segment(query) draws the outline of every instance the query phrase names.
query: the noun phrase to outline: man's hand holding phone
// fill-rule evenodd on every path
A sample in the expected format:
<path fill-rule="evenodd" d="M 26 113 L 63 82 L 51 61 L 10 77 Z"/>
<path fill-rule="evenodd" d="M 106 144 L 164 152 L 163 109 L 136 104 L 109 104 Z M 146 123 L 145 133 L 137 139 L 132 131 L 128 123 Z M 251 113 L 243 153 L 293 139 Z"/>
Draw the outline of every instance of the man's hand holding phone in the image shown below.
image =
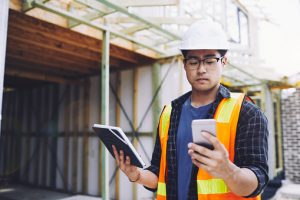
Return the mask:
<path fill-rule="evenodd" d="M 216 123 L 215 119 L 203 119 L 199 120 L 193 120 L 192 123 L 192 130 L 193 142 L 201 146 L 203 146 L 209 149 L 213 150 L 214 147 L 213 147 L 212 143 L 203 136 L 203 132 L 207 132 L 211 134 L 212 136 L 216 136 Z"/>
<path fill-rule="evenodd" d="M 204 169 L 206 171 L 211 175 L 217 178 L 227 179 L 233 174 L 234 174 L 240 169 L 232 163 L 229 159 L 229 155 L 227 150 L 224 145 L 220 142 L 216 136 L 216 123 L 214 120 L 204 121 L 197 120 L 197 123 L 192 123 L 193 143 L 188 143 L 188 152 L 191 157 L 193 164 L 200 168 Z M 209 129 L 212 132 L 208 132 Z M 201 137 L 198 136 L 201 135 Z"/>

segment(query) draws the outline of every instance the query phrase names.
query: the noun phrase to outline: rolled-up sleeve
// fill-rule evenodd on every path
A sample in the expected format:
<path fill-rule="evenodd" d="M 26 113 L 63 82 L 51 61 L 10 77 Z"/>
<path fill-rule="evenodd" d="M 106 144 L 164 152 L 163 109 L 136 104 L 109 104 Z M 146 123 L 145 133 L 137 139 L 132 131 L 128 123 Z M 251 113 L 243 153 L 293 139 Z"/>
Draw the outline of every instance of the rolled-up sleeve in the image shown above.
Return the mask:
<path fill-rule="evenodd" d="M 252 197 L 256 196 L 261 193 L 266 186 L 269 180 L 268 173 L 268 133 L 268 124 L 267 119 L 260 109 L 252 103 L 244 101 L 240 114 L 237 130 L 235 150 L 235 159 L 234 161 L 236 165 L 243 168 L 247 168 L 254 172 L 256 176 L 258 181 L 258 185 L 254 192 L 247 197 Z"/>

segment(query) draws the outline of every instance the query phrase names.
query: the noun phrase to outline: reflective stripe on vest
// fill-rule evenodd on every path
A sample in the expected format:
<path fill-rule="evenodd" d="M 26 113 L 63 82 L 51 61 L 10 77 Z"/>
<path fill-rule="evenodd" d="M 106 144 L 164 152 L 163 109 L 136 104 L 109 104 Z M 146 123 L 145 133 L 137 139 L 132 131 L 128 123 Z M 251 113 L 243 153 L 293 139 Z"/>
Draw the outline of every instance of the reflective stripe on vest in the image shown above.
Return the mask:
<path fill-rule="evenodd" d="M 223 180 L 221 179 L 211 179 L 207 180 L 197 180 L 197 186 L 198 194 L 220 194 L 229 192 L 229 190 L 227 186 Z"/>
<path fill-rule="evenodd" d="M 234 158 L 234 154 L 235 138 L 237 123 L 239 115 L 241 105 L 244 98 L 244 94 L 236 93 L 231 93 L 231 98 L 223 99 L 220 103 L 217 109 L 214 117 L 217 122 L 217 133 L 221 132 L 225 127 L 227 134 L 229 133 L 229 139 L 227 135 L 223 136 L 218 136 L 218 138 L 222 143 L 225 142 L 224 146 L 226 147 L 229 153 L 230 159 L 233 163 Z M 231 199 L 236 200 L 245 199 L 230 192 L 224 181 L 221 179 L 216 179 L 212 177 L 206 172 L 203 170 L 199 169 L 197 177 L 197 183 L 198 199 L 209 200 L 220 200 Z M 166 168 L 166 157 L 168 136 L 168 132 L 170 124 L 171 104 L 165 107 L 160 119 L 159 130 L 159 134 L 161 146 L 162 153 L 161 157 L 159 177 L 157 195 L 157 200 L 165 200 L 167 195 L 166 192 L 165 176 Z M 260 196 L 253 198 L 247 198 L 248 200 L 251 199 L 256 200 L 260 199 Z"/>
<path fill-rule="evenodd" d="M 162 196 L 166 196 L 166 184 L 164 183 L 158 182 L 157 194 Z"/>

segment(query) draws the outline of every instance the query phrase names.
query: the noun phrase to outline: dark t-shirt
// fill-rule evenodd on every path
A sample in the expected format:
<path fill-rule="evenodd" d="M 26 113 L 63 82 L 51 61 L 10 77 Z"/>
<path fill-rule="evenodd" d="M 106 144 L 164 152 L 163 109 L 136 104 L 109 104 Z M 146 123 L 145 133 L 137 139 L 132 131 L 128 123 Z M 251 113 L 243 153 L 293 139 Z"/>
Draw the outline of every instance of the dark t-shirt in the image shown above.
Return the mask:
<path fill-rule="evenodd" d="M 196 108 L 191 105 L 191 98 L 188 98 L 184 103 L 182 109 L 178 130 L 177 135 L 177 146 L 178 170 L 177 174 L 179 175 L 177 180 L 178 184 L 178 200 L 186 200 L 187 198 L 191 176 L 192 166 L 192 162 L 190 157 L 188 153 L 188 143 L 192 142 L 192 131 L 191 126 L 192 120 L 197 119 L 203 119 L 207 118 L 209 110 L 212 104 L 210 104 Z"/>

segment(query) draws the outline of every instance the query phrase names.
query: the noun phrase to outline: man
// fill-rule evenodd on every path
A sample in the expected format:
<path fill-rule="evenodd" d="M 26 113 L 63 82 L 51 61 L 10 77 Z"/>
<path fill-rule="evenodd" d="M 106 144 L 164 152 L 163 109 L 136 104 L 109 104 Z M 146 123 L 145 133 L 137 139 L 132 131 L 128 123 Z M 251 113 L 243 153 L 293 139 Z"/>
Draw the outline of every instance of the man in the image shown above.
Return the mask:
<path fill-rule="evenodd" d="M 117 164 L 128 177 L 130 181 L 142 184 L 147 188 L 153 191 L 157 190 L 157 199 L 178 199 L 182 200 L 191 199 L 242 199 L 247 198 L 260 199 L 259 195 L 268 182 L 267 147 L 267 140 L 268 134 L 266 118 L 257 106 L 244 99 L 244 95 L 230 93 L 228 89 L 220 84 L 222 71 L 227 61 L 226 53 L 228 49 L 228 45 L 225 34 L 217 23 L 207 20 L 201 20 L 192 25 L 185 34 L 180 48 L 184 57 L 184 67 L 188 80 L 193 90 L 187 93 L 173 101 L 171 105 L 165 107 L 161 115 L 155 147 L 152 157 L 151 166 L 144 170 L 139 169 L 131 165 L 129 157 L 124 158 L 124 152 L 117 152 L 114 147 Z M 217 138 L 206 132 L 202 133 L 207 140 L 211 142 L 213 146 L 212 150 L 196 144 L 192 142 L 191 122 L 195 119 L 210 119 L 215 118 L 217 122 Z"/>

